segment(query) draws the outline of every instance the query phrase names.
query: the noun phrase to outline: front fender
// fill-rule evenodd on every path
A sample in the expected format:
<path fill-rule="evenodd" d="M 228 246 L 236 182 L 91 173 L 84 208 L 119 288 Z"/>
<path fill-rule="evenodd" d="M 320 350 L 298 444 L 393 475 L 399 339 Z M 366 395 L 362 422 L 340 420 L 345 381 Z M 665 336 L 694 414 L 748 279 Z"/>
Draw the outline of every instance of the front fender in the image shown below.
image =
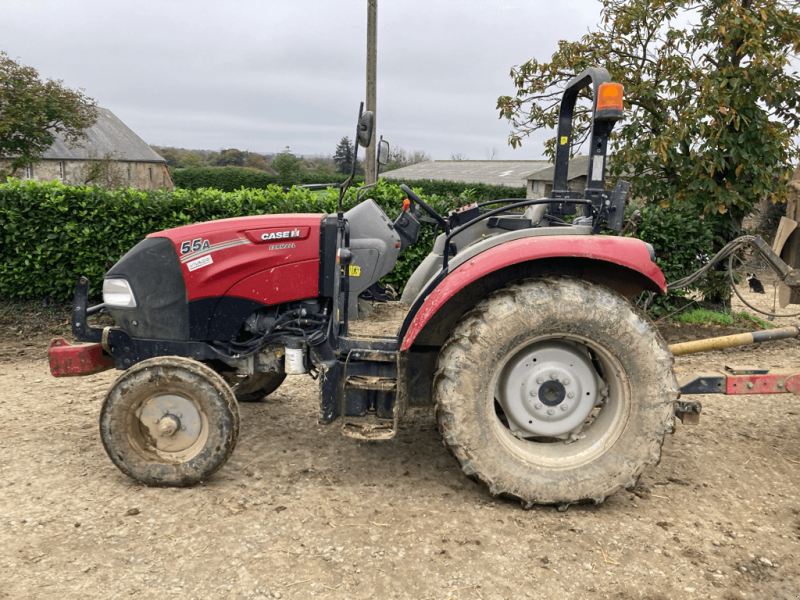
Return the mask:
<path fill-rule="evenodd" d="M 644 290 L 666 293 L 666 282 L 663 274 L 652 259 L 647 245 L 639 239 L 596 235 L 586 236 L 554 236 L 528 237 L 507 242 L 489 249 L 452 268 L 447 276 L 437 281 L 417 299 L 409 312 L 401 332 L 402 340 L 401 351 L 408 351 L 413 344 L 436 345 L 443 343 L 455 322 L 481 298 L 511 282 L 533 276 L 552 274 L 570 275 L 609 286 L 626 295 Z"/>

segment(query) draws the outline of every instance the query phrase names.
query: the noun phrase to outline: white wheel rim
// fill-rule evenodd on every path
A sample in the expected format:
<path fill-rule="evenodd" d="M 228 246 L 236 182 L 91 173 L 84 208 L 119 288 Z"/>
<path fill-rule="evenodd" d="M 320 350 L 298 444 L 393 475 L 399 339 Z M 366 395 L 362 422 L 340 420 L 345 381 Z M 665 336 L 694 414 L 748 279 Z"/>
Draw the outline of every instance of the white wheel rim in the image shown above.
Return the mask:
<path fill-rule="evenodd" d="M 572 334 L 559 334 L 536 337 L 521 344 L 507 354 L 494 371 L 486 396 L 485 411 L 491 421 L 493 431 L 502 445 L 525 463 L 533 467 L 558 470 L 573 469 L 595 461 L 609 450 L 619 439 L 627 424 L 631 408 L 630 383 L 619 360 L 601 345 L 586 337 Z M 605 381 L 597 376 L 597 387 L 593 389 L 582 370 L 566 363 L 552 370 L 558 378 L 569 377 L 570 373 L 582 379 L 582 394 L 594 403 L 594 394 L 600 393 L 607 384 L 607 395 L 599 409 L 591 407 L 587 413 L 587 403 L 568 412 L 576 416 L 587 415 L 581 419 L 580 432 L 563 439 L 523 439 L 532 434 L 519 426 L 516 435 L 500 419 L 495 411 L 494 400 L 499 387 L 518 386 L 528 394 L 532 375 L 534 383 L 540 371 L 532 368 L 530 373 L 516 373 L 516 377 L 509 377 L 507 369 L 520 371 L 519 362 L 547 350 L 548 346 L 559 351 L 550 353 L 575 357 L 577 352 L 566 352 L 569 346 L 591 350 L 597 358 L 605 376 Z M 564 435 L 567 421 L 562 419 L 560 426 L 552 429 L 551 434 Z M 535 426 L 540 431 L 545 419 L 532 423 L 527 423 L 528 427 Z M 509 403 L 507 398 L 501 405 Z"/>

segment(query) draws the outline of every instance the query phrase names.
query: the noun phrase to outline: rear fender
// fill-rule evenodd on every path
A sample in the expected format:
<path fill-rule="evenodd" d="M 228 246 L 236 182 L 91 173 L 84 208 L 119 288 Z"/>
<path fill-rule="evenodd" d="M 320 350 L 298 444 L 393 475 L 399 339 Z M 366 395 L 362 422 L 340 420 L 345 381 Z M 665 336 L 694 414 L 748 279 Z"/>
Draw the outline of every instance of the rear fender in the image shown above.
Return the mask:
<path fill-rule="evenodd" d="M 509 283 L 531 277 L 554 274 L 567 275 L 605 285 L 627 296 L 647 290 L 666 294 L 666 284 L 664 276 L 652 259 L 647 245 L 639 239 L 595 235 L 590 236 L 564 236 L 530 237 L 514 240 L 489 249 L 452 267 L 446 276 L 436 278 L 414 302 L 399 333 L 402 340 L 401 351 L 406 352 L 413 346 L 426 347 L 441 346 L 458 320 L 482 298 Z"/>

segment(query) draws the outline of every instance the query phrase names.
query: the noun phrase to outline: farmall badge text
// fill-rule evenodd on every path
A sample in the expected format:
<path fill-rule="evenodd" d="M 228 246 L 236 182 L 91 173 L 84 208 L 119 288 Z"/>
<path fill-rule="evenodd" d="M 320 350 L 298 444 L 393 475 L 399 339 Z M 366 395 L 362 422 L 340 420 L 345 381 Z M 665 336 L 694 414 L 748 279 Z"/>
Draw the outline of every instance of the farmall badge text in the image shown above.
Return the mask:
<path fill-rule="evenodd" d="M 282 239 L 286 239 L 300 237 L 300 229 L 292 229 L 294 230 L 280 232 L 266 233 L 262 234 L 261 239 L 265 241 L 270 240 Z"/>

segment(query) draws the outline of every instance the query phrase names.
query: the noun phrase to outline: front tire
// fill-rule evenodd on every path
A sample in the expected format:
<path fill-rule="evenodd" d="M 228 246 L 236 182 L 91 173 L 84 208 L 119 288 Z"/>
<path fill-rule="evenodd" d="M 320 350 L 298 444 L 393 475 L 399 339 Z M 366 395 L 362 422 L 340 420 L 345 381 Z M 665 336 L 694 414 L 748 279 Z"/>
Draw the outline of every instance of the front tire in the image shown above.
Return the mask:
<path fill-rule="evenodd" d="M 188 486 L 207 478 L 223 466 L 235 448 L 239 430 L 239 413 L 234 394 L 224 380 L 210 368 L 198 362 L 183 357 L 159 357 L 140 362 L 122 374 L 107 394 L 100 415 L 100 435 L 109 457 L 120 470 L 133 479 L 150 486 Z"/>
<path fill-rule="evenodd" d="M 242 377 L 235 372 L 225 371 L 220 374 L 233 389 L 237 402 L 255 402 L 260 401 L 274 392 L 283 383 L 287 376 L 285 373 L 256 373 Z"/>
<path fill-rule="evenodd" d="M 438 421 L 445 445 L 460 461 L 463 472 L 485 484 L 492 494 L 520 498 L 525 504 L 556 504 L 564 507 L 587 499 L 599 503 L 620 488 L 632 488 L 647 465 L 658 463 L 665 432 L 672 429 L 674 404 L 679 392 L 672 370 L 672 356 L 665 342 L 643 314 L 617 293 L 605 287 L 566 277 L 549 277 L 516 283 L 490 294 L 460 320 L 440 353 L 434 387 Z"/>

